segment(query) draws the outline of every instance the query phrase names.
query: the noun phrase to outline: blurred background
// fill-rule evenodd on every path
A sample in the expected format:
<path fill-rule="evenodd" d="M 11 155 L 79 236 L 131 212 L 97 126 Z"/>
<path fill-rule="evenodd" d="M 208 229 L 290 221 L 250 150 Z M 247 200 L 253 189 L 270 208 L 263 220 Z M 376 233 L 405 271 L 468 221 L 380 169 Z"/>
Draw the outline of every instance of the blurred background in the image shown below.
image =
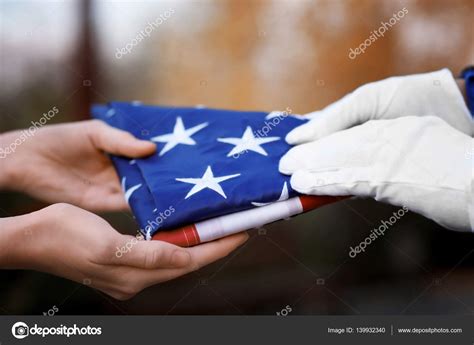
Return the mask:
<path fill-rule="evenodd" d="M 89 119 L 89 105 L 114 100 L 140 100 L 148 104 L 185 105 L 203 104 L 212 107 L 246 110 L 283 110 L 289 106 L 295 114 L 309 112 L 331 103 L 361 84 L 391 76 L 424 72 L 448 67 L 457 75 L 464 66 L 474 63 L 474 2 L 470 0 L 448 0 L 400 1 L 394 0 L 236 1 L 2 1 L 0 5 L 0 131 L 25 128 L 55 106 L 60 110 L 50 123 Z M 351 200 L 337 203 L 287 221 L 282 221 L 251 232 L 248 243 L 225 259 L 179 279 L 149 288 L 129 301 L 119 302 L 86 286 L 42 273 L 23 271 L 0 271 L 0 314 L 43 314 L 56 307 L 58 314 L 379 314 L 474 314 L 474 235 L 451 232 L 416 214 L 407 214 L 356 258 L 348 258 L 349 247 L 357 245 L 397 209 L 371 200 Z M 6 217 L 34 211 L 46 205 L 20 194 L 0 192 L 0 216 Z M 357 58 L 349 59 L 349 50 L 356 47 L 403 7 L 409 12 Z M 103 215 L 121 232 L 135 233 L 137 228 L 130 214 L 119 213 Z M 148 36 L 139 41 L 132 40 L 151 23 L 156 23 Z"/>

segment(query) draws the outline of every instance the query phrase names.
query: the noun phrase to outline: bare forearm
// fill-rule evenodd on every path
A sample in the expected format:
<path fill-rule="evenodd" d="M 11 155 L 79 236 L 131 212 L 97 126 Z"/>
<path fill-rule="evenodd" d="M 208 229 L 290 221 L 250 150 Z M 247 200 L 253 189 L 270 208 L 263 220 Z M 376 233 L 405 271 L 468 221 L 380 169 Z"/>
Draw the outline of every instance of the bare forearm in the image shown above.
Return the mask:
<path fill-rule="evenodd" d="M 21 157 L 20 156 L 22 152 L 21 148 L 22 140 L 27 140 L 26 135 L 21 131 L 14 131 L 0 134 L 0 190 L 14 190 L 21 172 L 21 168 L 18 163 Z M 27 165 L 23 168 L 27 167 Z"/>
<path fill-rule="evenodd" d="M 20 216 L 4 218 L 0 218 L 0 268 L 30 269 L 34 267 L 40 257 L 41 246 L 40 246 L 42 234 L 47 226 L 47 222 L 49 218 L 47 210 L 43 210 Z"/>

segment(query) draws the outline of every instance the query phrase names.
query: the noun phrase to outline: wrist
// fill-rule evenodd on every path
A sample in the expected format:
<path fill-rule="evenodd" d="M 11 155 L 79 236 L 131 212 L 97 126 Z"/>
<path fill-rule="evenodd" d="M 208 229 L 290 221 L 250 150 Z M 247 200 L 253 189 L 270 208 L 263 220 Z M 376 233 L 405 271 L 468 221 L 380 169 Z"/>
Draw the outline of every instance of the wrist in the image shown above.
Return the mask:
<path fill-rule="evenodd" d="M 18 146 L 23 137 L 21 131 L 14 131 L 0 134 L 0 190 L 6 190 L 4 189 L 12 190 L 16 189 L 21 178 L 21 164 L 18 164 L 19 160 L 19 156 L 21 153 Z"/>
<path fill-rule="evenodd" d="M 444 69 L 437 72 L 433 72 L 439 79 L 441 88 L 444 92 L 444 97 L 438 97 L 445 103 L 442 105 L 437 105 L 440 110 L 443 105 L 448 105 L 444 111 L 445 114 L 442 118 L 454 127 L 467 135 L 472 136 L 474 129 L 474 125 L 466 102 L 465 83 L 456 79 L 449 69 Z M 451 117 L 453 121 L 448 121 Z"/>
<path fill-rule="evenodd" d="M 19 216 L 4 218 L 0 218 L 0 268 L 17 269 L 37 269 L 40 265 L 46 249 L 48 241 L 45 241 L 45 233 L 49 231 L 50 225 L 54 217 L 50 212 L 47 208 L 28 214 Z"/>
<path fill-rule="evenodd" d="M 457 85 L 462 95 L 465 102 L 467 103 L 467 100 L 466 87 L 464 79 L 460 79 L 459 78 L 455 79 Z"/>

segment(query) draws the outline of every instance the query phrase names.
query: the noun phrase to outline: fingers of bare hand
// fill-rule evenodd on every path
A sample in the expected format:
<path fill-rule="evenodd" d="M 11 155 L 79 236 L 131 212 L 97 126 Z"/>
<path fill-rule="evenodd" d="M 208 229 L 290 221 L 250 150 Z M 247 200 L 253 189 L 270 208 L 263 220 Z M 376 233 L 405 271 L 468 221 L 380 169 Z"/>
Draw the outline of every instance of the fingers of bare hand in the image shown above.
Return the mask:
<path fill-rule="evenodd" d="M 156 149 L 156 145 L 149 141 L 138 139 L 128 132 L 109 126 L 101 121 L 93 120 L 89 132 L 90 138 L 95 147 L 109 153 L 131 157 L 140 157 L 152 154 Z"/>

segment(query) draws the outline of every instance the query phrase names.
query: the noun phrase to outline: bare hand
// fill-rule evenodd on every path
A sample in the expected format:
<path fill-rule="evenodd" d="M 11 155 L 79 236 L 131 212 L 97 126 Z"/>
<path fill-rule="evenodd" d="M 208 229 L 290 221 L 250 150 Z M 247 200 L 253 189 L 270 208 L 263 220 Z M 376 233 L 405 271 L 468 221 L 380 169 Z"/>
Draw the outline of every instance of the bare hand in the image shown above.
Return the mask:
<path fill-rule="evenodd" d="M 24 216 L 2 219 L 2 230 L 6 229 L 0 237 L 3 243 L 9 243 L 7 250 L 8 255 L 0 256 L 0 267 L 31 269 L 50 273 L 88 285 L 120 300 L 128 299 L 147 287 L 176 278 L 226 256 L 248 239 L 248 234 L 242 233 L 191 248 L 182 248 L 162 241 L 142 241 L 132 236 L 120 234 L 101 218 L 87 211 L 68 204 L 56 204 L 37 212 Z M 8 237 L 10 227 L 16 227 L 17 235 Z M 1 248 L 4 255 L 6 248 Z"/>
<path fill-rule="evenodd" d="M 149 155 L 155 152 L 156 148 L 155 144 L 147 141 L 138 140 L 129 133 L 113 128 L 98 120 L 46 126 L 36 131 L 33 137 L 29 138 L 16 148 L 14 152 L 1 160 L 7 173 L 1 173 L 3 180 L 2 187 L 24 192 L 47 202 L 67 202 L 92 211 L 108 211 L 128 209 L 116 172 L 110 160 L 104 152 L 133 158 Z M 18 138 L 19 132 L 11 132 L 2 135 L 0 138 L 4 147 Z"/>

